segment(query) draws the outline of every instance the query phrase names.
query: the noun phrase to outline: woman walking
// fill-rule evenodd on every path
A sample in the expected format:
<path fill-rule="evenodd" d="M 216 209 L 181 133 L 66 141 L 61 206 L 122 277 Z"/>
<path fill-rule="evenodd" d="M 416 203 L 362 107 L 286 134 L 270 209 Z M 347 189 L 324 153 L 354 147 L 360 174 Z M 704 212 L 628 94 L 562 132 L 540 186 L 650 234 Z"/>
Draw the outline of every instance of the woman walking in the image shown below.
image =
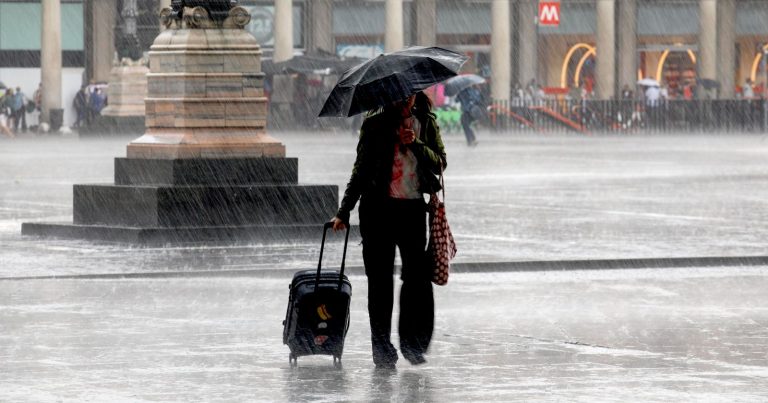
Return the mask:
<path fill-rule="evenodd" d="M 368 308 L 370 320 L 373 360 L 377 368 L 393 369 L 398 359 L 397 351 L 390 341 L 393 304 L 395 246 L 399 248 L 402 262 L 399 327 L 401 355 L 413 365 L 425 363 L 424 355 L 430 345 L 434 320 L 434 301 L 431 281 L 432 271 L 426 263 L 425 249 L 427 240 L 426 207 L 423 196 L 441 190 L 437 176 L 446 168 L 446 155 L 429 98 L 421 91 L 407 99 L 384 107 L 368 116 L 363 123 L 358 144 L 356 161 L 339 210 L 333 220 L 335 230 L 342 230 L 348 225 L 350 212 L 360 199 L 359 214 L 363 248 L 363 257 L 368 284 Z"/>

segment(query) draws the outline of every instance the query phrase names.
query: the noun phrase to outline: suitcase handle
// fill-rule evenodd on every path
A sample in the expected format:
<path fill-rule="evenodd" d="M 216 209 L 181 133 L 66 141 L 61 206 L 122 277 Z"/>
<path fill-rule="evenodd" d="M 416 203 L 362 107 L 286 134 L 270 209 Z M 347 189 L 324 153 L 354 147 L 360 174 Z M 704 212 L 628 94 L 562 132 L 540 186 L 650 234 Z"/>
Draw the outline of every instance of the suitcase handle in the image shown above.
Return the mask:
<path fill-rule="evenodd" d="M 324 224 L 319 260 L 317 271 L 315 289 L 318 289 L 321 275 L 321 271 L 323 254 L 327 231 L 334 226 L 333 222 L 328 222 Z M 343 283 L 343 279 L 345 266 L 345 262 L 347 249 L 348 241 L 350 230 L 350 225 L 346 224 L 346 232 L 345 236 L 343 253 L 339 276 L 339 282 L 338 289 L 341 290 Z"/>

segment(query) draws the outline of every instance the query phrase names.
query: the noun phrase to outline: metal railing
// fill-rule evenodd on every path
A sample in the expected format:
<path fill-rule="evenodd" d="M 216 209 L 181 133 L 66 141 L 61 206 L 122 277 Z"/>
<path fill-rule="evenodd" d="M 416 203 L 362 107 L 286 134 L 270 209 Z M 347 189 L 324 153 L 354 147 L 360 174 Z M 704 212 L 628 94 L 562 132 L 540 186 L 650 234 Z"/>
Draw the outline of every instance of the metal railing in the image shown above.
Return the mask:
<path fill-rule="evenodd" d="M 526 130 L 545 132 L 571 132 L 592 133 L 640 132 L 649 133 L 684 132 L 768 132 L 768 117 L 766 101 L 761 99 L 747 100 L 669 100 L 652 103 L 636 100 L 550 100 L 525 102 L 521 101 L 495 101 L 488 108 L 488 125 L 497 131 Z"/>

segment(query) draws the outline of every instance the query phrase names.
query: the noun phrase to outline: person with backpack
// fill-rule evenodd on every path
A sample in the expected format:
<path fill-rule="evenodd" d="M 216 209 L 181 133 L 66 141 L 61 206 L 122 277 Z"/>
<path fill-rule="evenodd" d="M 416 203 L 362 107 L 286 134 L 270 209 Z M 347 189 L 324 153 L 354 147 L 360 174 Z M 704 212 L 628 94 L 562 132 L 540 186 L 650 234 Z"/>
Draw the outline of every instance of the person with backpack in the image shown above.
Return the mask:
<path fill-rule="evenodd" d="M 481 92 L 474 86 L 470 86 L 458 93 L 457 98 L 458 101 L 461 105 L 461 123 L 467 142 L 468 146 L 473 147 L 478 144 L 476 137 L 471 125 L 474 121 L 483 117 L 483 101 Z"/>
<path fill-rule="evenodd" d="M 22 91 L 20 87 L 17 87 L 12 99 L 10 103 L 11 114 L 14 119 L 13 128 L 14 132 L 18 133 L 21 126 L 21 132 L 24 133 L 27 131 L 26 114 L 25 102 L 26 98 Z"/>

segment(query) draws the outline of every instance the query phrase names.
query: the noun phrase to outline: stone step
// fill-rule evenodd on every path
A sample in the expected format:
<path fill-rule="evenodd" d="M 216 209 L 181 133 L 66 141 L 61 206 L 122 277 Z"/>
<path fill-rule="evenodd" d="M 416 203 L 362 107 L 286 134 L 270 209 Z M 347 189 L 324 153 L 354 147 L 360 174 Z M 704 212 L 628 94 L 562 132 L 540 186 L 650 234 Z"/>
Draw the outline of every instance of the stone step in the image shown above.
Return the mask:
<path fill-rule="evenodd" d="M 240 186 L 132 186 L 90 184 L 86 185 L 74 185 L 74 224 L 85 225 L 110 225 L 136 227 L 188 227 L 270 225 L 294 225 L 322 223 L 334 216 L 338 206 L 338 185 L 262 185 Z"/>
<path fill-rule="evenodd" d="M 218 185 L 222 186 L 233 185 L 274 184 L 298 184 L 298 158 L 237 158 L 215 159 L 141 159 L 115 158 L 115 185 L 178 185 L 182 186 L 199 185 Z"/>
<path fill-rule="evenodd" d="M 260 225 L 238 226 L 186 227 L 175 228 L 157 227 L 136 227 L 74 224 L 70 223 L 22 223 L 22 235 L 69 239 L 77 239 L 98 242 L 123 243 L 146 246 L 157 246 L 183 244 L 203 244 L 207 246 L 219 244 L 230 245 L 240 243 L 275 243 L 288 244 L 300 242 L 320 243 L 324 221 L 315 224 L 293 225 Z M 335 233 L 328 231 L 328 242 L 343 242 L 343 232 Z M 353 225 L 349 242 L 360 242 L 359 227 Z"/>

